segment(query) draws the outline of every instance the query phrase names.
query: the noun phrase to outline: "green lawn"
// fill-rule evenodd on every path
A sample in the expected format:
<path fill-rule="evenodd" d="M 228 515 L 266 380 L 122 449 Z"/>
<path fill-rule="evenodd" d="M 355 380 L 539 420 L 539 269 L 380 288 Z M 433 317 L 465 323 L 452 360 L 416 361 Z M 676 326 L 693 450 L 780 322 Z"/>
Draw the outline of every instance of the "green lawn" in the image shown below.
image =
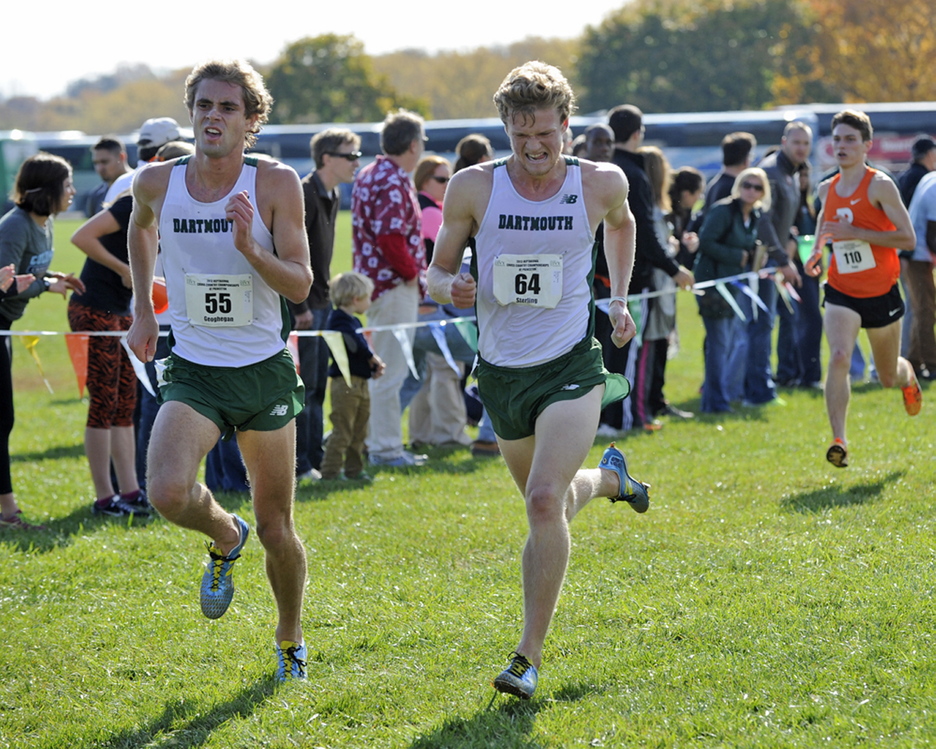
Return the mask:
<path fill-rule="evenodd" d="M 309 651 L 309 681 L 277 688 L 271 680 L 274 612 L 258 543 L 252 539 L 236 569 L 238 591 L 230 611 L 214 623 L 199 614 L 197 587 L 206 554 L 197 535 L 158 520 L 133 526 L 90 516 L 91 486 L 81 444 L 86 405 L 79 401 L 62 340 L 49 338 L 38 349 L 55 394 L 49 394 L 19 342 L 15 353 L 17 424 L 13 434 L 14 480 L 20 500 L 49 530 L 33 534 L 0 531 L 0 747 L 107 749 L 138 747 L 551 747 L 916 747 L 936 745 L 934 631 L 933 403 L 913 420 L 904 415 L 899 393 L 870 385 L 856 386 L 850 419 L 851 468 L 837 471 L 824 461 L 828 430 L 821 393 L 784 391 L 788 406 L 668 423 L 661 432 L 621 439 L 634 474 L 653 485 L 647 515 L 598 500 L 575 520 L 570 573 L 547 644 L 538 695 L 528 704 L 494 694 L 489 683 L 517 642 L 520 624 L 519 554 L 526 528 L 523 506 L 502 462 L 473 460 L 467 450 L 436 452 L 423 470 L 381 470 L 371 488 L 312 487 L 299 490 L 295 516 L 310 559 L 304 625 Z M 690 295 L 680 295 L 681 352 L 669 364 L 668 396 L 683 408 L 698 408 L 701 329 Z M 17 329 L 66 330 L 63 300 L 47 295 L 32 304 Z M 63 224 L 56 269 L 80 268 Z M 253 517 L 242 496 L 221 495 L 223 506 Z M 597 441 L 588 463 L 596 466 L 605 444 Z M 341 250 L 334 269 L 349 267 Z"/>

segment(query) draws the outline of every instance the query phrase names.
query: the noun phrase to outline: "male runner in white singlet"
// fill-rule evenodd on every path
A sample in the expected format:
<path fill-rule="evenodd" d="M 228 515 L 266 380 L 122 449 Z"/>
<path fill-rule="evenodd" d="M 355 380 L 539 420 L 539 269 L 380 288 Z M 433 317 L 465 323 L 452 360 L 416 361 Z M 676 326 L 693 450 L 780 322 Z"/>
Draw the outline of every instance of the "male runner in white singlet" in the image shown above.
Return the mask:
<path fill-rule="evenodd" d="M 303 388 L 284 343 L 290 327 L 284 297 L 298 303 L 307 297 L 312 279 L 299 178 L 294 171 L 274 161 L 243 155 L 267 117 L 272 100 L 259 74 L 246 63 L 207 62 L 193 70 L 186 82 L 186 97 L 195 136 L 196 154 L 143 169 L 134 180 L 134 203 L 129 236 L 130 261 L 135 292 L 134 321 L 127 338 L 131 349 L 142 362 L 152 360 L 159 331 L 150 297 L 158 244 L 165 268 L 172 332 L 171 353 L 160 376 L 160 408 L 150 441 L 147 486 L 152 505 L 171 522 L 207 535 L 210 558 L 201 584 L 201 609 L 208 618 L 218 618 L 226 611 L 234 592 L 232 570 L 247 541 L 249 527 L 244 520 L 223 510 L 206 487 L 196 481 L 199 464 L 221 435 L 235 434 L 249 475 L 258 536 L 266 554 L 266 569 L 279 612 L 275 636 L 278 680 L 305 678 L 306 651 L 300 621 L 306 569 L 305 552 L 292 524 L 295 452 L 295 416 L 303 406 Z"/>
<path fill-rule="evenodd" d="M 512 155 L 505 160 L 478 165 L 458 172 L 447 189 L 443 221 L 428 274 L 429 291 L 436 301 L 463 307 L 476 306 L 479 325 L 479 387 L 483 403 L 492 419 L 502 454 L 526 502 L 529 532 L 523 554 L 524 632 L 507 668 L 494 679 L 495 689 L 529 699 L 535 691 L 545 638 L 562 586 L 570 552 L 569 521 L 595 496 L 627 501 L 640 513 L 649 507 L 647 487 L 629 476 L 622 453 L 611 445 L 596 470 L 580 468 L 594 442 L 601 406 L 627 396 L 629 386 L 622 376 L 608 373 L 603 367 L 600 344 L 593 339 L 594 309 L 591 286 L 595 258 L 594 235 L 602 220 L 611 284 L 610 317 L 615 345 L 621 346 L 636 334 L 625 299 L 633 263 L 636 230 L 627 202 L 627 181 L 619 167 L 567 158 L 562 155 L 563 137 L 575 105 L 573 92 L 558 68 L 532 61 L 511 72 L 494 97 L 511 143 Z M 459 273 L 463 251 L 470 237 L 477 240 L 471 275 Z"/>

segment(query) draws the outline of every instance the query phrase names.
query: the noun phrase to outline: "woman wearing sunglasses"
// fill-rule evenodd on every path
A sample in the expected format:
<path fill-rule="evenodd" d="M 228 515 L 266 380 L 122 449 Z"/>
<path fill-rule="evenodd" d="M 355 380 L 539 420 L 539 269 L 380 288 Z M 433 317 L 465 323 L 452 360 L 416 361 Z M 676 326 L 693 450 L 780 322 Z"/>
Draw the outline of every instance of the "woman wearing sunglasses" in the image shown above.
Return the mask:
<path fill-rule="evenodd" d="M 747 168 L 736 177 L 730 196 L 716 203 L 708 209 L 699 232 L 699 245 L 694 272 L 697 283 L 733 276 L 753 269 L 758 245 L 757 229 L 761 212 L 769 209 L 771 200 L 769 182 L 764 171 L 758 168 Z M 730 412 L 731 382 L 738 375 L 743 376 L 745 355 L 743 323 L 737 316 L 729 303 L 715 287 L 708 287 L 698 301 L 706 333 L 704 348 L 705 374 L 701 410 L 706 413 Z M 735 287 L 730 283 L 725 286 L 734 295 Z"/>

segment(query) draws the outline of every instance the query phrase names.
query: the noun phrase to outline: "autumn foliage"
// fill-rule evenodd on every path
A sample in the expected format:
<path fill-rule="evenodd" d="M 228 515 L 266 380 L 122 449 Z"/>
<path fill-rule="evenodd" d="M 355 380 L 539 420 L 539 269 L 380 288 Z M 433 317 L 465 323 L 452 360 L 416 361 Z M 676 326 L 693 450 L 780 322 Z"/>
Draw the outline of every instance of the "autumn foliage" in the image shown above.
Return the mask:
<path fill-rule="evenodd" d="M 803 95 L 812 86 L 819 83 L 839 93 L 841 102 L 888 101 L 936 101 L 936 78 L 932 64 L 936 57 L 936 33 L 934 7 L 930 0 L 804 0 L 803 27 L 809 35 L 809 44 L 788 48 L 789 59 L 798 70 L 780 76 L 776 83 L 777 95 L 786 102 L 809 101 Z"/>

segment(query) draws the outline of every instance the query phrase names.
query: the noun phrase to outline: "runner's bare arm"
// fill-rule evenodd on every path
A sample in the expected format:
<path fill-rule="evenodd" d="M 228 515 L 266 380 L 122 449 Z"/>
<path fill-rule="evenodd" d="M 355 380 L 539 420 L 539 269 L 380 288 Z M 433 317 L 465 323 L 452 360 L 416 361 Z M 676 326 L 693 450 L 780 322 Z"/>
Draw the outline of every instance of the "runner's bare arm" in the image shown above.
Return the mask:
<path fill-rule="evenodd" d="M 605 196 L 609 207 L 604 219 L 604 250 L 608 265 L 612 298 L 626 298 L 633 268 L 635 251 L 636 231 L 635 221 L 627 202 L 628 185 L 626 178 L 620 170 L 608 171 L 598 170 L 594 175 L 601 195 Z M 636 334 L 636 326 L 624 301 L 613 301 L 609 307 L 609 318 L 613 327 L 612 342 L 620 348 Z"/>
<path fill-rule="evenodd" d="M 469 239 L 478 226 L 475 216 L 479 190 L 483 190 L 486 179 L 489 184 L 490 177 L 480 170 L 467 170 L 455 175 L 449 183 L 443 205 L 443 222 L 436 240 L 432 262 L 427 272 L 428 294 L 436 301 L 443 304 L 451 302 L 457 307 L 470 307 L 475 303 L 476 285 L 470 274 L 460 272 L 465 248 Z"/>
<path fill-rule="evenodd" d="M 818 277 L 823 272 L 821 261 L 824 247 L 829 238 L 821 232 L 824 219 L 824 206 L 829 184 L 829 179 L 820 184 L 817 190 L 817 194 L 821 207 L 818 213 L 816 221 L 816 225 L 820 230 L 816 232 L 812 254 L 804 265 L 804 270 L 806 274 L 812 277 Z"/>
<path fill-rule="evenodd" d="M 158 234 L 155 211 L 167 188 L 168 172 L 161 167 L 153 166 L 138 172 L 133 181 L 133 206 L 128 231 L 128 251 L 134 297 L 134 318 L 127 337 L 127 344 L 140 361 L 146 362 L 154 358 L 159 329 L 153 307 L 152 292 L 154 269 L 158 248 Z"/>
<path fill-rule="evenodd" d="M 270 214 L 269 228 L 273 236 L 275 253 L 267 252 L 254 241 L 251 230 L 253 208 L 245 192 L 232 196 L 226 207 L 227 217 L 234 222 L 234 239 L 236 247 L 271 288 L 294 303 L 301 303 L 307 298 L 312 281 L 308 241 L 304 223 L 304 204 L 299 176 L 290 168 L 272 161 L 260 161 L 256 197 L 262 212 Z"/>

